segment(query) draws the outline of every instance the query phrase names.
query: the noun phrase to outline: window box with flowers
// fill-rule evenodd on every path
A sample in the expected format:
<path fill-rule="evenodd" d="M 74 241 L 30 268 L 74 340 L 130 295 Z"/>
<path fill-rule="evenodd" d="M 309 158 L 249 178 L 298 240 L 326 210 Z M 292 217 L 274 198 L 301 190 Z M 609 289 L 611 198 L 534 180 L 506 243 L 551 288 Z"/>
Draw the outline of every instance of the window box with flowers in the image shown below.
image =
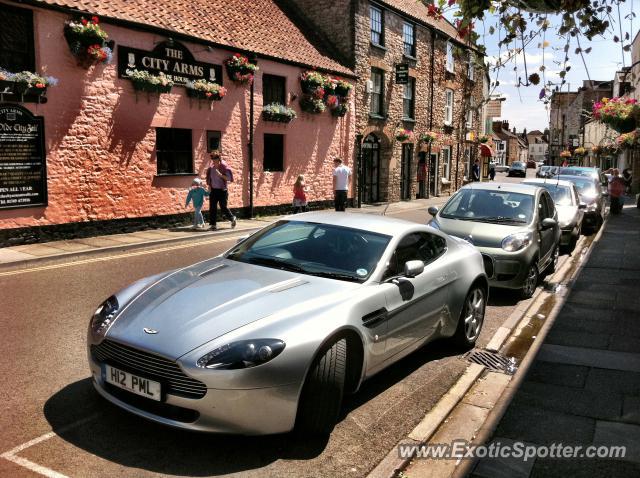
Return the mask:
<path fill-rule="evenodd" d="M 7 91 L 8 93 L 20 96 L 22 101 L 26 101 L 24 97 L 35 97 L 39 98 L 45 96 L 48 87 L 54 86 L 58 83 L 57 79 L 50 76 L 39 75 L 28 71 L 24 71 L 16 73 L 12 73 L 0 68 L 0 91 Z"/>
<path fill-rule="evenodd" d="M 259 69 L 258 66 L 250 62 L 246 56 L 237 53 L 224 61 L 229 78 L 237 84 L 252 84 L 256 72 Z"/>
<path fill-rule="evenodd" d="M 113 41 L 109 41 L 107 32 L 101 27 L 98 16 L 93 16 L 89 21 L 83 17 L 78 20 L 70 20 L 65 23 L 64 34 L 72 54 L 77 57 L 80 63 L 87 67 L 93 64 L 100 63 L 110 63 L 113 55 Z"/>
<path fill-rule="evenodd" d="M 262 116 L 265 121 L 279 122 L 284 123 L 288 123 L 297 117 L 295 110 L 284 105 L 277 103 L 265 105 L 262 112 Z"/>
<path fill-rule="evenodd" d="M 413 131 L 406 129 L 402 128 L 398 128 L 395 133 L 395 139 L 400 142 L 411 141 L 413 138 Z"/>
<path fill-rule="evenodd" d="M 214 82 L 210 82 L 203 79 L 193 81 L 189 81 L 185 84 L 188 97 L 212 101 L 221 101 L 226 94 L 227 90 L 222 86 Z"/>
<path fill-rule="evenodd" d="M 127 77 L 132 81 L 134 89 L 137 91 L 143 91 L 153 93 L 168 93 L 174 84 L 173 80 L 162 73 L 158 75 L 153 75 L 146 71 L 134 69 L 132 70 L 128 69 L 126 72 Z"/>
<path fill-rule="evenodd" d="M 615 97 L 613 98 L 602 98 L 601 101 L 595 102 L 592 109 L 592 117 L 607 125 L 619 133 L 625 133 L 633 131 L 636 127 L 637 120 L 640 115 L 640 107 L 635 99 L 631 98 L 625 98 Z"/>
<path fill-rule="evenodd" d="M 429 131 L 419 135 L 419 142 L 426 144 L 430 144 L 438 140 L 439 136 L 436 132 Z"/>

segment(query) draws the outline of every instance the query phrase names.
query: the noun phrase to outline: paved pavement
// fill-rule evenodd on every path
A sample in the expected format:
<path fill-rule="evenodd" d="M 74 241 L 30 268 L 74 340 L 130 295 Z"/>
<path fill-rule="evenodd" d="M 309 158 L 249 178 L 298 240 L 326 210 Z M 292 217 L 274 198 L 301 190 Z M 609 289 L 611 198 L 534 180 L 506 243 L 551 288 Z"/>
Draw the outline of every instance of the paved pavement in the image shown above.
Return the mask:
<path fill-rule="evenodd" d="M 588 477 L 640 476 L 640 314 L 640 210 L 629 204 L 620 216 L 611 216 L 601 238 L 595 246 L 587 263 L 573 285 L 566 302 L 552 326 L 528 374 L 493 434 L 492 443 L 508 445 L 516 441 L 535 446 L 557 444 L 582 446 L 583 451 L 589 446 L 626 446 L 626 456 L 622 459 L 592 458 L 550 458 L 521 459 L 486 458 L 479 461 L 470 475 L 474 478 L 575 476 Z"/>
<path fill-rule="evenodd" d="M 91 254 L 117 250 L 128 250 L 139 247 L 156 246 L 160 244 L 209 239 L 213 236 L 220 236 L 241 231 L 252 232 L 283 216 L 266 216 L 253 219 L 239 219 L 235 229 L 231 229 L 228 222 L 222 221 L 219 225 L 220 229 L 213 231 L 207 229 L 199 230 L 194 230 L 190 227 L 183 227 L 163 229 L 153 229 L 135 232 L 49 242 L 0 248 L 0 268 L 19 267 L 38 261 L 48 261 L 55 258 L 67 260 L 74 256 Z M 373 214 L 381 214 L 386 211 L 389 215 L 415 209 L 424 209 L 433 205 L 440 206 L 447 200 L 449 196 L 374 205 L 363 205 L 362 209 L 350 208 L 347 211 Z"/>

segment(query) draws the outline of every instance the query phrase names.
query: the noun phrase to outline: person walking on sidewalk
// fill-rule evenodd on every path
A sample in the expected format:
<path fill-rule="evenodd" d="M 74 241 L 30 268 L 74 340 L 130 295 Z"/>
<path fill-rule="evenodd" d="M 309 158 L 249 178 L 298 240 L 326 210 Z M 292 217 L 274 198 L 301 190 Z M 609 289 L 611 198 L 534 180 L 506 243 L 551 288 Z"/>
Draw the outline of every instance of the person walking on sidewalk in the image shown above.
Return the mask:
<path fill-rule="evenodd" d="M 232 172 L 226 163 L 222 160 L 219 152 L 215 151 L 211 153 L 211 164 L 206 173 L 206 180 L 210 190 L 210 209 L 209 213 L 210 229 L 217 230 L 217 207 L 219 202 L 223 217 L 229 220 L 233 229 L 236 225 L 236 217 L 232 214 L 227 205 L 228 199 L 228 183 L 234 182 Z"/>
<path fill-rule="evenodd" d="M 192 187 L 189 191 L 186 199 L 185 208 L 188 207 L 190 202 L 193 201 L 194 209 L 194 218 L 193 229 L 204 228 L 204 218 L 201 211 L 204 204 L 204 198 L 209 196 L 209 194 L 202 185 L 202 180 L 199 178 L 195 178 L 192 183 Z"/>
<path fill-rule="evenodd" d="M 608 186 L 610 198 L 610 210 L 612 214 L 617 214 L 621 212 L 623 206 L 624 200 L 623 196 L 625 192 L 625 181 L 620 177 L 618 168 L 614 168 L 611 172 L 612 178 Z"/>
<path fill-rule="evenodd" d="M 349 186 L 349 181 L 351 174 L 351 169 L 344 165 L 341 158 L 336 157 L 333 162 L 334 163 L 333 180 L 335 211 L 345 211 Z"/>
<path fill-rule="evenodd" d="M 480 181 L 480 171 L 479 160 L 476 159 L 472 167 L 472 181 L 476 182 Z"/>
<path fill-rule="evenodd" d="M 306 196 L 307 189 L 305 185 L 304 177 L 303 175 L 299 175 L 293 187 L 293 191 L 294 195 L 293 200 L 293 213 L 296 214 L 300 212 L 306 212 L 308 203 Z"/>

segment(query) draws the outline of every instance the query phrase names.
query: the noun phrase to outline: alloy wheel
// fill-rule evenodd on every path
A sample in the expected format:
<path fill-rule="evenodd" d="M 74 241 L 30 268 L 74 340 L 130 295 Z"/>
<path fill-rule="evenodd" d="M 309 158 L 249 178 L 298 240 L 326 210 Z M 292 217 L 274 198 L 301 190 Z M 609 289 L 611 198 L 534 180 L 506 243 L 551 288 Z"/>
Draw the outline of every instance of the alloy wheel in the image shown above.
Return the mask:
<path fill-rule="evenodd" d="M 469 342 L 474 342 L 477 338 L 480 332 L 484 318 L 485 308 L 485 300 L 484 293 L 481 288 L 476 288 L 468 295 L 465 306 L 465 313 L 464 317 L 465 327 L 465 333 L 466 337 Z"/>
<path fill-rule="evenodd" d="M 523 285 L 523 296 L 528 298 L 532 296 L 534 292 L 537 285 L 538 279 L 538 273 L 535 264 L 532 264 L 527 272 L 527 276 Z"/>

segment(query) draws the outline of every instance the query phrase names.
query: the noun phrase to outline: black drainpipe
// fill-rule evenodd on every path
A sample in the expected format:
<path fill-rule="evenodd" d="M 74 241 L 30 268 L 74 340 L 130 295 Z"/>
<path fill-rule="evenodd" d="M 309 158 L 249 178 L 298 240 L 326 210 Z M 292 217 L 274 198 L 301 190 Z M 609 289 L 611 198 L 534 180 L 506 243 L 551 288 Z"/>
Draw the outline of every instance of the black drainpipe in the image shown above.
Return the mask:
<path fill-rule="evenodd" d="M 355 155 L 356 162 L 355 166 L 357 187 L 357 207 L 361 209 L 362 197 L 362 145 L 363 135 L 357 133 L 356 138 L 356 157 Z"/>
<path fill-rule="evenodd" d="M 253 220 L 254 214 L 254 140 L 254 87 L 255 79 L 251 82 L 250 91 L 250 99 L 249 140 L 248 144 L 249 164 L 249 218 Z M 249 58 L 250 63 L 257 64 L 257 60 L 255 55 Z"/>

